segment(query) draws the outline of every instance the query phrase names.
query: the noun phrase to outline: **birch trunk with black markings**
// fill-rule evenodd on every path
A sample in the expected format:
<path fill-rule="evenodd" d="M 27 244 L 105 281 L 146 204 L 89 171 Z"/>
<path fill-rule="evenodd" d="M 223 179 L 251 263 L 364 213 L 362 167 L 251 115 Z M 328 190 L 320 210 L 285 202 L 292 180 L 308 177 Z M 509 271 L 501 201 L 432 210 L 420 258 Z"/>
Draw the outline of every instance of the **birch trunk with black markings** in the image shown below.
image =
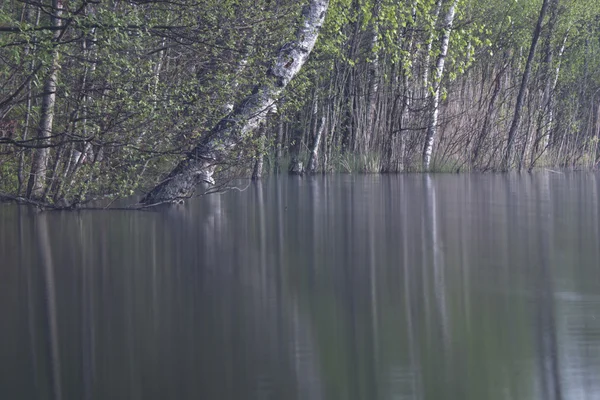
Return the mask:
<path fill-rule="evenodd" d="M 192 196 L 200 183 L 214 184 L 213 174 L 218 165 L 224 163 L 232 150 L 258 127 L 273 108 L 278 98 L 287 85 L 298 73 L 307 60 L 315 44 L 329 5 L 329 0 L 309 0 L 303 9 L 302 23 L 297 32 L 296 39 L 281 48 L 273 65 L 268 72 L 266 81 L 256 86 L 251 94 L 226 117 L 219 122 L 211 131 L 177 166 L 171 173 L 142 199 L 142 203 L 147 205 L 159 203 L 179 201 Z"/>
<path fill-rule="evenodd" d="M 436 73 L 434 85 L 434 92 L 431 101 L 431 115 L 429 121 L 427 130 L 422 162 L 424 171 L 428 171 L 430 167 L 431 157 L 436 136 L 439 113 L 439 104 L 441 89 L 441 83 L 444 71 L 446 58 L 448 51 L 451 31 L 454 20 L 456 7 L 459 0 L 453 0 L 444 18 L 443 25 L 443 33 L 441 41 L 440 52 L 436 65 Z"/>

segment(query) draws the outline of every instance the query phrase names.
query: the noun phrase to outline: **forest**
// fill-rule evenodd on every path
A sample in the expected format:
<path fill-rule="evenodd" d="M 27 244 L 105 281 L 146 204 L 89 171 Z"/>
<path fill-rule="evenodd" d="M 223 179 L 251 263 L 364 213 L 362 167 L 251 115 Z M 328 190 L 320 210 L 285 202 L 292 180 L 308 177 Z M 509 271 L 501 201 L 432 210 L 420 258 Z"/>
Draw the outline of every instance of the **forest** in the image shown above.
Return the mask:
<path fill-rule="evenodd" d="M 178 201 L 194 196 L 199 183 L 207 190 L 218 190 L 236 178 L 258 179 L 271 174 L 453 172 L 526 172 L 541 168 L 596 168 L 600 162 L 600 2 L 585 0 L 221 0 L 5 0 L 0 3 L 0 198 L 52 208 L 73 208 L 97 199 L 113 200 L 138 194 L 142 206 Z"/>

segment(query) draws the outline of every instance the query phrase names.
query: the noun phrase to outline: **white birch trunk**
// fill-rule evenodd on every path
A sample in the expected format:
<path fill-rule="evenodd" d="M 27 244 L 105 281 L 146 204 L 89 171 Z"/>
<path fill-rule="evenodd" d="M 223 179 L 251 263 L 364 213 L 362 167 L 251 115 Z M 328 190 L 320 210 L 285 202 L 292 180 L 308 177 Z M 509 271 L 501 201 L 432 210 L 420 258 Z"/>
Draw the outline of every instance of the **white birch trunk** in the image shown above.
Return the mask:
<path fill-rule="evenodd" d="M 553 81 L 552 86 L 548 100 L 548 121 L 546 127 L 546 133 L 544 137 L 544 148 L 547 148 L 552 142 L 552 132 L 554 121 L 554 105 L 553 96 L 555 92 L 558 82 L 562 61 L 562 57 L 565 50 L 567 39 L 568 39 L 569 31 L 568 31 L 564 38 L 560 49 L 557 58 L 558 60 Z"/>
<path fill-rule="evenodd" d="M 375 129 L 376 125 L 376 120 L 377 97 L 379 89 L 380 71 L 378 49 L 379 29 L 378 18 L 380 6 L 379 1 L 376 1 L 373 11 L 374 15 L 373 29 L 371 41 L 371 48 L 374 58 L 371 64 L 370 79 L 371 79 L 369 91 L 368 114 L 366 138 L 365 139 L 365 147 L 369 146 L 376 135 Z"/>
<path fill-rule="evenodd" d="M 258 147 L 254 165 L 252 176 L 252 180 L 256 181 L 261 179 L 263 175 L 264 158 L 266 137 L 266 126 L 261 126 L 259 134 L 257 140 L 257 147 Z"/>
<path fill-rule="evenodd" d="M 321 140 L 323 132 L 325 128 L 326 122 L 326 117 L 324 114 L 321 119 L 320 125 L 315 138 L 310 155 L 307 167 L 307 172 L 311 174 L 316 173 L 318 165 L 318 153 Z"/>
<path fill-rule="evenodd" d="M 430 66 L 429 66 L 434 37 L 435 31 L 435 27 L 437 23 L 441 9 L 442 4 L 442 0 L 437 0 L 433 16 L 433 29 L 430 33 L 426 48 L 424 64 L 423 79 L 423 86 L 425 95 L 428 91 L 429 81 L 429 72 Z"/>
<path fill-rule="evenodd" d="M 423 170 L 428 171 L 430 167 L 430 162 L 436 134 L 439 114 L 439 102 L 441 87 L 441 83 L 444 71 L 446 57 L 448 52 L 450 36 L 455 15 L 455 11 L 459 0 L 452 0 L 452 3 L 445 16 L 443 23 L 443 35 L 441 41 L 440 54 L 438 57 L 436 65 L 435 87 L 431 107 L 431 115 L 428 126 L 423 154 Z"/>

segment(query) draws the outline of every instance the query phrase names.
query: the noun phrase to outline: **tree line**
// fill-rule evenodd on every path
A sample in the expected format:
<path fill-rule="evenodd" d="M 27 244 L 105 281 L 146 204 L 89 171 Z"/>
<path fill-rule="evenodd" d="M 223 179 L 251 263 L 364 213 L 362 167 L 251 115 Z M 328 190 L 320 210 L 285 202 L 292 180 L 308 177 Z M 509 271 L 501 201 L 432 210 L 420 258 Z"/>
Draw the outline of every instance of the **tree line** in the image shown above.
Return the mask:
<path fill-rule="evenodd" d="M 524 171 L 546 166 L 595 168 L 600 160 L 600 68 L 600 4 L 583 0 L 490 1 L 486 0 L 262 0 L 248 2 L 237 0 L 129 0 L 7 0 L 0 5 L 0 193 L 4 198 L 66 208 L 97 198 L 117 198 L 143 192 L 142 203 L 155 204 L 191 197 L 199 183 L 213 184 L 242 176 L 258 178 L 269 173 L 460 171 Z"/>

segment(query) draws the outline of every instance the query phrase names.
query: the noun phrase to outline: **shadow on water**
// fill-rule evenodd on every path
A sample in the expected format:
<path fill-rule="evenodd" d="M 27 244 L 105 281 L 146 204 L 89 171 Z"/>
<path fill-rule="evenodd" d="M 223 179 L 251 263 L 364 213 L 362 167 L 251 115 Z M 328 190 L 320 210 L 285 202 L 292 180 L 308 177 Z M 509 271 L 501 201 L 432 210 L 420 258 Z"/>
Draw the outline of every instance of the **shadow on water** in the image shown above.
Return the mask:
<path fill-rule="evenodd" d="M 203 197 L 180 206 L 149 212 L 108 212 L 35 213 L 23 207 L 0 206 L 0 317 L 5 327 L 0 331 L 0 399 L 162 399 L 166 398 L 289 399 L 537 399 L 568 400 L 593 398 L 600 390 L 600 282 L 598 278 L 600 227 L 598 176 L 591 174 L 539 174 L 535 175 L 448 175 L 348 176 L 268 179 L 239 192 Z"/>

